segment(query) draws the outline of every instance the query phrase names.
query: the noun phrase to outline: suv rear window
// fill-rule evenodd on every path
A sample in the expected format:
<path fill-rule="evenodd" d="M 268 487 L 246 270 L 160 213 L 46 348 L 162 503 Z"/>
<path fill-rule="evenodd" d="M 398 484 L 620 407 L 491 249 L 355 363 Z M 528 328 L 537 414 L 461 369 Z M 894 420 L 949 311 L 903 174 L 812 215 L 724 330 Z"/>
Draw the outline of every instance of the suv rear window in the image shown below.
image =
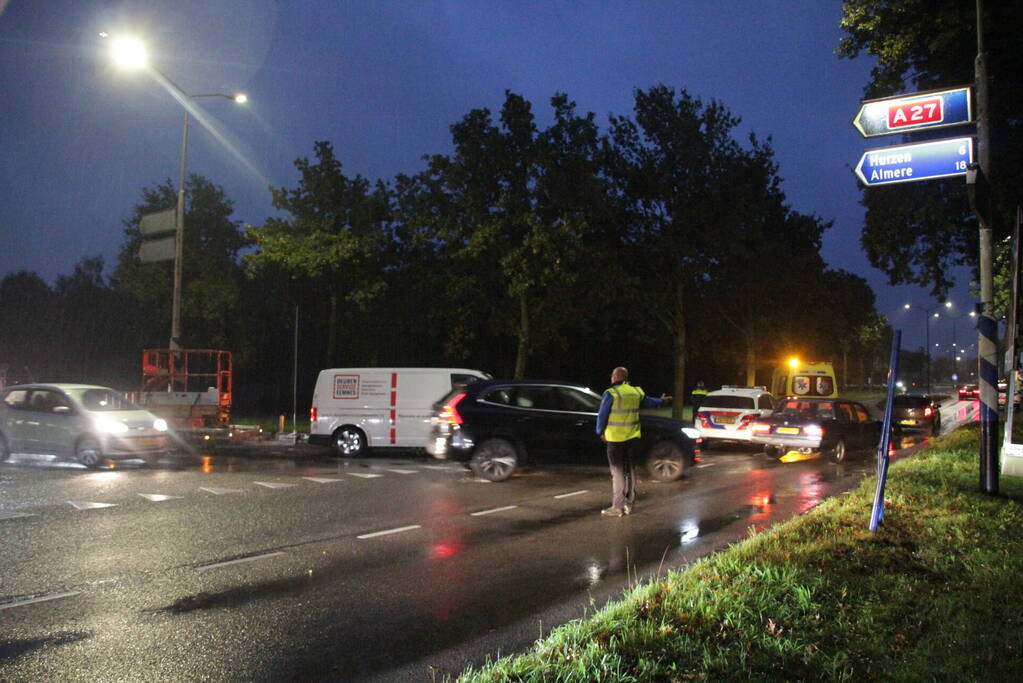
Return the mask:
<path fill-rule="evenodd" d="M 753 397 L 725 394 L 718 395 L 708 395 L 704 400 L 700 402 L 700 408 L 722 408 L 752 410 L 756 407 Z"/>

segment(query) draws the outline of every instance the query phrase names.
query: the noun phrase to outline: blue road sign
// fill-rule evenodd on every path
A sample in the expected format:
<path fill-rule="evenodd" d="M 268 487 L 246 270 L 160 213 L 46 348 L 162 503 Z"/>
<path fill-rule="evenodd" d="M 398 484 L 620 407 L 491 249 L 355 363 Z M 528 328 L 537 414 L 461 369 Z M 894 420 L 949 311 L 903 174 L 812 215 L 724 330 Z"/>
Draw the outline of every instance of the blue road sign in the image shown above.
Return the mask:
<path fill-rule="evenodd" d="M 855 169 L 856 174 L 867 187 L 953 176 L 966 174 L 968 165 L 973 162 L 973 137 L 962 137 L 908 145 L 867 150 L 860 159 Z"/>
<path fill-rule="evenodd" d="M 914 94 L 868 101 L 864 101 L 852 124 L 866 137 L 908 132 L 926 128 L 934 128 L 971 123 L 972 117 L 969 86 L 955 89 Z"/>

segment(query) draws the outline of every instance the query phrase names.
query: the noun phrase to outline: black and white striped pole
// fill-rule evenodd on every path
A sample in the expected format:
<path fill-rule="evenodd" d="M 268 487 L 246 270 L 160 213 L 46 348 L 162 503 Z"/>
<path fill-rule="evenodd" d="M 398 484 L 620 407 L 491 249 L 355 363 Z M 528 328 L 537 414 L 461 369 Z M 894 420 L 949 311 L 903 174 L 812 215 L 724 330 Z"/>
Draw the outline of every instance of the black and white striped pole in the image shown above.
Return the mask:
<path fill-rule="evenodd" d="M 980 317 L 978 323 L 978 371 L 980 394 L 981 439 L 980 444 L 980 487 L 983 492 L 994 495 L 999 491 L 999 440 L 997 337 L 997 323 L 994 316 L 993 301 L 992 215 L 989 194 L 985 191 L 988 181 L 986 175 L 990 169 L 990 145 L 987 60 L 983 38 L 983 0 L 976 0 L 977 41 L 978 51 L 975 63 L 978 163 L 967 175 L 970 198 L 979 223 Z"/>

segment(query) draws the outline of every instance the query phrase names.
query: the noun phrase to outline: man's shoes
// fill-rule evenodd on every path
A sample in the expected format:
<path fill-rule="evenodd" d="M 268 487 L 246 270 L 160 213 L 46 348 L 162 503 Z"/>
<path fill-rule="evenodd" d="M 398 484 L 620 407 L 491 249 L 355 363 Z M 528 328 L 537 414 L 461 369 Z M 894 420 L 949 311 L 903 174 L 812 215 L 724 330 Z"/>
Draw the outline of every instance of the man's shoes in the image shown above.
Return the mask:
<path fill-rule="evenodd" d="M 609 507 L 601 511 L 601 515 L 609 517 L 621 517 L 626 513 L 621 509 L 613 507 Z"/>
<path fill-rule="evenodd" d="M 631 514 L 632 510 L 632 506 L 630 505 L 625 505 L 622 510 L 622 512 L 626 515 L 627 515 Z"/>

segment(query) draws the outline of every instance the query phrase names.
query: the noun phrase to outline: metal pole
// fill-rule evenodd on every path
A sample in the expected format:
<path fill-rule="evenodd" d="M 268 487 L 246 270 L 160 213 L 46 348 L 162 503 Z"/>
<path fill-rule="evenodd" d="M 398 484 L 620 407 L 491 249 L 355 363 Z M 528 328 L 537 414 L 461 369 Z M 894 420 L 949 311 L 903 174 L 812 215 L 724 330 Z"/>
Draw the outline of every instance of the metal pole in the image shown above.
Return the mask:
<path fill-rule="evenodd" d="M 926 393 L 931 394 L 931 384 L 930 369 L 931 365 L 929 327 L 929 322 L 931 315 L 930 310 L 925 309 L 925 341 L 926 347 L 925 360 L 925 379 Z"/>
<path fill-rule="evenodd" d="M 296 303 L 295 309 L 294 338 L 293 382 L 293 424 L 294 442 L 298 443 L 297 418 L 297 386 L 298 364 L 298 341 L 299 307 Z"/>
<path fill-rule="evenodd" d="M 993 240 L 990 207 L 977 211 L 979 223 L 979 261 L 981 293 L 981 316 L 978 322 L 978 368 L 981 410 L 980 489 L 987 494 L 998 494 L 999 446 L 998 432 L 999 428 L 997 383 L 998 379 L 997 348 L 997 323 L 994 317 L 993 302 Z M 977 43 L 978 53 L 975 62 L 975 78 L 977 109 L 978 159 L 981 173 L 990 184 L 990 170 L 989 94 L 987 64 L 983 36 L 983 0 L 976 0 Z"/>
<path fill-rule="evenodd" d="M 185 221 L 185 183 L 187 150 L 189 127 L 189 115 L 186 107 L 184 118 L 179 179 L 179 186 L 176 209 L 175 252 L 173 271 L 172 315 L 172 327 L 169 348 L 173 350 L 180 348 L 181 327 L 181 299 L 183 264 L 183 252 Z"/>

